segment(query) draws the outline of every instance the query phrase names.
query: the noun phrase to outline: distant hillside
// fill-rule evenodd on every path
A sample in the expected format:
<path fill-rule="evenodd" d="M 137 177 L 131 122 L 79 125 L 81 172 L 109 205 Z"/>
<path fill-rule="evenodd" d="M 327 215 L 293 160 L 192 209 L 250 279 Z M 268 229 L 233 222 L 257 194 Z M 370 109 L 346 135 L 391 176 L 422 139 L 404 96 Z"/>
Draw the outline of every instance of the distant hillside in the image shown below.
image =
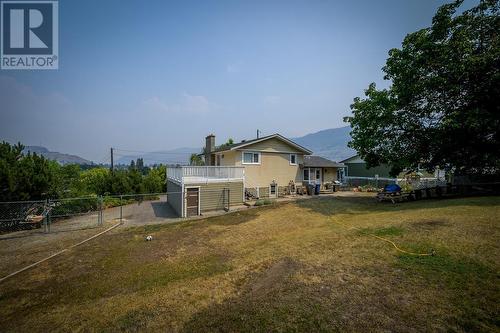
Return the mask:
<path fill-rule="evenodd" d="M 62 153 L 49 151 L 47 148 L 40 146 L 26 146 L 24 150 L 25 153 L 29 152 L 34 153 L 41 155 L 50 160 L 56 161 L 63 165 L 69 164 L 92 165 L 93 162 L 80 157 L 79 156 Z"/>
<path fill-rule="evenodd" d="M 321 156 L 336 161 L 340 161 L 356 154 L 356 152 L 352 149 L 347 147 L 347 143 L 351 140 L 349 134 L 351 130 L 349 126 L 324 130 L 314 133 L 308 134 L 302 137 L 296 138 L 292 138 L 292 140 L 305 147 L 313 151 L 315 155 Z"/>
<path fill-rule="evenodd" d="M 201 150 L 201 148 L 178 148 L 170 150 L 157 151 L 146 153 L 137 154 L 133 153 L 118 156 L 115 160 L 117 165 L 121 164 L 128 165 L 130 164 L 131 160 L 135 160 L 138 158 L 143 158 L 145 165 L 164 164 L 189 164 L 189 158 L 192 153 L 199 153 Z M 117 153 L 121 153 L 118 150 Z"/>
<path fill-rule="evenodd" d="M 355 151 L 347 147 L 347 144 L 350 140 L 350 127 L 344 127 L 324 130 L 314 133 L 308 134 L 302 137 L 296 138 L 292 138 L 292 140 L 305 147 L 313 151 L 315 155 L 321 156 L 336 161 L 340 161 L 356 154 Z M 115 159 L 115 165 L 129 165 L 131 161 L 143 157 L 145 165 L 162 164 L 189 164 L 189 159 L 191 154 L 200 152 L 202 148 L 178 148 L 178 149 L 159 151 L 137 154 L 132 153 L 123 155 L 118 150 Z"/>

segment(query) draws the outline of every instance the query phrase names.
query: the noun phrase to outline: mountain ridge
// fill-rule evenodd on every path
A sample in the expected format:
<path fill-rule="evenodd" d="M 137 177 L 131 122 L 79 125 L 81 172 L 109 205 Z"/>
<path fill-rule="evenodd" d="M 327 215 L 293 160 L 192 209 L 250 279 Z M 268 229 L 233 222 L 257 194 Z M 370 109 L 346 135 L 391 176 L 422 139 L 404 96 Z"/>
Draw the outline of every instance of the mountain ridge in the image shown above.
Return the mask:
<path fill-rule="evenodd" d="M 347 147 L 350 137 L 350 126 L 345 127 L 326 129 L 307 134 L 301 137 L 291 138 L 291 140 L 313 151 L 314 155 L 320 156 L 337 162 L 343 160 L 356 154 L 354 150 Z M 137 158 L 143 158 L 145 165 L 162 164 L 188 164 L 191 153 L 200 153 L 202 148 L 180 147 L 175 149 L 138 153 L 117 149 L 115 151 L 115 165 L 129 165 L 132 160 L 137 160 Z M 39 154 L 51 160 L 54 160 L 63 165 L 73 163 L 83 165 L 93 165 L 93 162 L 76 155 L 54 152 L 42 146 L 26 146 L 23 152 L 30 152 Z"/>
<path fill-rule="evenodd" d="M 351 129 L 349 125 L 344 127 L 327 129 L 312 133 L 296 138 L 291 138 L 291 140 L 313 151 L 314 155 L 320 156 L 337 162 L 356 155 L 356 151 L 348 147 L 348 143 L 351 139 L 350 134 Z"/>
<path fill-rule="evenodd" d="M 51 151 L 47 148 L 42 146 L 25 146 L 23 152 L 26 153 L 30 152 L 38 154 L 50 160 L 54 160 L 63 165 L 70 164 L 89 165 L 93 165 L 93 162 L 76 155 L 57 152 Z"/>

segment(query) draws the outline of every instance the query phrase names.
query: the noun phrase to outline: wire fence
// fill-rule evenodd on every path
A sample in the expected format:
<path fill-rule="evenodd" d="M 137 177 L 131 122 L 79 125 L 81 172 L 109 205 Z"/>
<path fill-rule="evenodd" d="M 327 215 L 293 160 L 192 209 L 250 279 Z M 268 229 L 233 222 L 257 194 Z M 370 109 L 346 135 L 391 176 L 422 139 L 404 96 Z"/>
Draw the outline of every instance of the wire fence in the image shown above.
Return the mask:
<path fill-rule="evenodd" d="M 165 193 L 150 193 L 146 194 L 93 196 L 58 199 L 52 199 L 32 201 L 0 202 L 0 233 L 24 230 L 38 229 L 42 232 L 55 232 L 75 230 L 91 228 L 102 226 L 105 222 L 120 219 L 123 211 L 122 207 L 147 201 L 159 200 L 160 196 L 166 197 Z"/>
<path fill-rule="evenodd" d="M 423 178 L 413 179 L 395 178 L 373 177 L 357 177 L 349 176 L 344 178 L 343 186 L 347 188 L 368 187 L 376 190 L 380 189 L 389 184 L 397 184 L 401 186 L 406 186 L 414 190 L 421 189 L 432 188 L 440 186 L 446 186 L 447 182 L 445 180 L 436 178 Z"/>
<path fill-rule="evenodd" d="M 363 177 L 345 176 L 343 180 L 343 188 L 371 187 L 375 189 L 382 188 L 386 185 L 396 183 L 398 179 L 394 178 L 370 177 Z"/>
<path fill-rule="evenodd" d="M 79 230 L 100 227 L 109 222 L 127 222 L 133 225 L 143 225 L 147 223 L 165 221 L 198 215 L 205 211 L 220 210 L 229 210 L 231 205 L 243 204 L 244 199 L 243 190 L 231 191 L 227 188 L 207 189 L 200 186 L 178 191 L 164 193 L 131 194 L 98 196 L 91 196 L 71 198 L 30 201 L 0 202 L 0 234 L 16 231 L 27 230 L 33 230 L 30 232 L 49 233 Z"/>

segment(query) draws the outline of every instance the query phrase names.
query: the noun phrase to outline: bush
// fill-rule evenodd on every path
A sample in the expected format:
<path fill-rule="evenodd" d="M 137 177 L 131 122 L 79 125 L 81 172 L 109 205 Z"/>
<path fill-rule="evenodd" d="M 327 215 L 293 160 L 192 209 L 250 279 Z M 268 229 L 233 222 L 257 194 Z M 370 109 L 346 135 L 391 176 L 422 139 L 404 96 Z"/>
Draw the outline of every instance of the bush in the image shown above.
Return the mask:
<path fill-rule="evenodd" d="M 273 204 L 275 201 L 276 200 L 272 200 L 267 198 L 265 199 L 260 199 L 255 202 L 254 206 L 260 206 Z"/>
<path fill-rule="evenodd" d="M 255 206 L 260 206 L 264 205 L 264 200 L 260 199 L 256 201 L 254 205 Z"/>
<path fill-rule="evenodd" d="M 95 196 L 93 197 L 70 200 L 63 200 L 54 202 L 53 207 L 51 212 L 52 216 L 60 216 L 80 214 L 98 210 L 99 208 L 99 199 Z"/>

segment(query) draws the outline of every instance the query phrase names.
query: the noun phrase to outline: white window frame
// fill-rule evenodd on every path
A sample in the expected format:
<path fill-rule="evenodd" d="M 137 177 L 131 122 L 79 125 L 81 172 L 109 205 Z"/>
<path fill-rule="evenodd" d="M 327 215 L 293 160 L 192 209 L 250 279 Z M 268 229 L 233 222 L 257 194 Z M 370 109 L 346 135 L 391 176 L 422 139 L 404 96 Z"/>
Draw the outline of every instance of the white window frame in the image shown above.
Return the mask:
<path fill-rule="evenodd" d="M 296 166 L 298 164 L 297 161 L 297 154 L 293 153 L 289 155 L 289 161 L 290 165 L 292 165 Z M 295 162 L 292 162 L 292 156 L 296 157 L 295 158 Z"/>
<path fill-rule="evenodd" d="M 244 151 L 242 153 L 242 164 L 245 165 L 260 165 L 261 163 L 261 154 L 260 152 Z M 252 154 L 252 161 L 253 161 L 256 154 L 258 155 L 258 162 L 245 162 L 244 158 L 244 154 Z"/>

